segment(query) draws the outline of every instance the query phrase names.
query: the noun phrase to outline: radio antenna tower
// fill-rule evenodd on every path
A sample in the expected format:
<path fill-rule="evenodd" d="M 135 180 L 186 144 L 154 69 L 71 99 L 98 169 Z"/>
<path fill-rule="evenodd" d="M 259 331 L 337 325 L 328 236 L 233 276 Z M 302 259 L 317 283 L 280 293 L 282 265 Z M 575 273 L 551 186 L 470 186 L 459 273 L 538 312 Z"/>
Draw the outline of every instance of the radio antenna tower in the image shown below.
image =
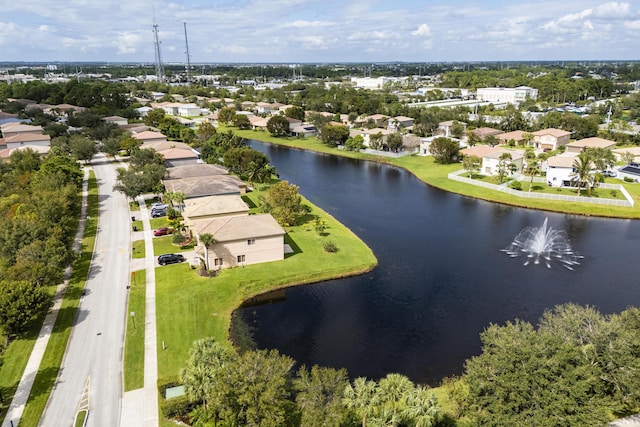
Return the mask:
<path fill-rule="evenodd" d="M 164 69 L 161 56 L 160 43 L 158 35 L 158 25 L 155 18 L 155 7 L 153 10 L 153 26 L 152 24 L 154 37 L 155 55 L 155 65 L 156 77 L 158 82 L 164 82 Z"/>
<path fill-rule="evenodd" d="M 185 45 L 186 51 L 185 49 L 186 59 L 186 72 L 187 84 L 189 85 L 191 82 L 190 70 L 191 70 L 189 49 L 187 33 L 187 22 L 183 20 L 184 29 L 185 41 Z"/>

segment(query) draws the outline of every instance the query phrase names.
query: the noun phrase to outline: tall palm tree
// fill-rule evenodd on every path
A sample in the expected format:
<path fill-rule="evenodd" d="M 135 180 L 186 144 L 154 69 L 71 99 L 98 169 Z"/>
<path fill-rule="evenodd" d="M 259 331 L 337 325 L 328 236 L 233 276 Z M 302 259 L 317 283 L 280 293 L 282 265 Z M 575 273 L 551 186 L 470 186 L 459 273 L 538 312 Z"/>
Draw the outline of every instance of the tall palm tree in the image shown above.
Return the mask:
<path fill-rule="evenodd" d="M 362 427 L 366 427 L 367 418 L 372 415 L 374 408 L 375 408 L 377 384 L 373 381 L 369 381 L 364 378 L 360 377 L 355 380 L 353 384 L 348 384 L 345 388 L 343 402 L 348 409 L 353 409 L 357 415 L 361 417 L 362 421 Z"/>
<path fill-rule="evenodd" d="M 382 406 L 389 410 L 393 419 L 396 419 L 398 414 L 403 410 L 404 404 L 404 400 L 408 394 L 412 392 L 414 388 L 414 384 L 405 376 L 400 374 L 388 374 L 385 378 L 381 379 L 378 384 L 378 389 L 377 393 L 382 404 Z"/>
<path fill-rule="evenodd" d="M 577 195 L 579 196 L 582 185 L 585 185 L 587 189 L 587 193 L 590 194 L 592 186 L 594 182 L 594 177 L 591 172 L 592 168 L 592 158 L 589 152 L 583 151 L 576 156 L 573 165 L 573 171 L 570 176 L 572 180 L 578 184 Z"/>
<path fill-rule="evenodd" d="M 540 173 L 541 169 L 539 161 L 535 158 L 531 159 L 529 159 L 527 165 L 527 173 L 529 173 L 531 177 L 529 191 L 530 193 L 532 189 L 534 177 L 539 173 Z"/>
<path fill-rule="evenodd" d="M 204 246 L 205 254 L 205 266 L 207 270 L 208 272 L 209 270 L 209 259 L 208 250 L 212 245 L 216 243 L 216 241 L 213 235 L 209 233 L 204 233 L 199 235 L 199 239 L 201 244 Z"/>

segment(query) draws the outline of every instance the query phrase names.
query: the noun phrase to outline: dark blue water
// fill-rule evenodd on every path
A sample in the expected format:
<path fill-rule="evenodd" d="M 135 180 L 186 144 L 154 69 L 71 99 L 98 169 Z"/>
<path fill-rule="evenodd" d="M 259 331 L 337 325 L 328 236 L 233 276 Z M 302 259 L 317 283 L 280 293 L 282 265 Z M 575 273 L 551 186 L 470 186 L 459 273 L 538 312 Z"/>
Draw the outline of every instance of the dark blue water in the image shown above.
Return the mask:
<path fill-rule="evenodd" d="M 640 222 L 591 218 L 515 208 L 472 199 L 431 188 L 403 170 L 379 164 L 323 155 L 253 142 L 252 146 L 268 154 L 281 177 L 299 186 L 302 194 L 350 228 L 371 247 L 379 261 L 378 268 L 362 276 L 287 289 L 285 302 L 247 308 L 239 311 L 240 317 L 254 328 L 254 338 L 259 348 L 275 348 L 304 364 L 347 368 L 351 377 L 364 376 L 376 380 L 391 372 L 401 373 L 418 382 L 436 385 L 443 377 L 461 373 L 466 359 L 481 352 L 479 334 L 492 323 L 500 324 L 518 318 L 535 323 L 546 309 L 567 302 L 594 305 L 603 313 L 619 312 L 629 306 L 640 304 L 638 249 L 640 245 Z M 522 259 L 511 259 L 502 251 L 525 226 L 541 226 L 546 216 L 552 228 L 566 231 L 573 246 L 584 258 L 574 272 L 557 265 L 550 269 L 540 265 L 522 266 Z"/>

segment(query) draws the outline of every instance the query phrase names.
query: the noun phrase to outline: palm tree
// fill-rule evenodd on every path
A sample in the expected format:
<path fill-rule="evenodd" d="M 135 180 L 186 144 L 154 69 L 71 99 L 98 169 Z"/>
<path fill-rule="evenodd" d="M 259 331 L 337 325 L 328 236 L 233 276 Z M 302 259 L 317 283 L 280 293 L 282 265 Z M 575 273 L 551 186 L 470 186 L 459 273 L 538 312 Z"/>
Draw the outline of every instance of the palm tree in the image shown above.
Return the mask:
<path fill-rule="evenodd" d="M 587 189 L 587 193 L 590 194 L 591 187 L 594 182 L 594 178 L 591 173 L 592 165 L 592 158 L 589 152 L 583 151 L 576 156 L 573 165 L 573 171 L 571 175 L 571 179 L 576 182 L 578 186 L 577 194 L 579 197 L 581 188 L 584 185 Z"/>
<path fill-rule="evenodd" d="M 361 417 L 362 421 L 362 427 L 366 427 L 367 419 L 373 412 L 375 405 L 377 384 L 373 381 L 367 381 L 366 378 L 359 377 L 354 381 L 353 386 L 349 383 L 345 388 L 343 402 L 348 409 L 353 409 L 357 415 Z"/>
<path fill-rule="evenodd" d="M 531 177 L 529 192 L 531 192 L 533 185 L 534 176 L 540 173 L 541 169 L 539 161 L 537 159 L 533 158 L 534 159 L 529 159 L 527 166 L 527 173 L 529 173 Z"/>
<path fill-rule="evenodd" d="M 387 376 L 379 381 L 377 393 L 384 409 L 388 410 L 391 420 L 395 420 L 398 419 L 399 415 L 403 410 L 405 405 L 404 401 L 409 394 L 413 391 L 414 385 L 406 376 L 399 374 L 388 374 Z"/>
<path fill-rule="evenodd" d="M 216 243 L 216 241 L 213 235 L 209 233 L 204 233 L 199 235 L 199 239 L 201 243 L 204 247 L 205 253 L 205 266 L 207 270 L 208 272 L 209 270 L 209 260 L 208 251 L 209 247 Z"/>
<path fill-rule="evenodd" d="M 428 387 L 418 386 L 411 392 L 407 398 L 407 403 L 406 416 L 414 423 L 416 427 L 431 427 L 435 425 L 440 414 L 440 409 L 435 394 Z"/>

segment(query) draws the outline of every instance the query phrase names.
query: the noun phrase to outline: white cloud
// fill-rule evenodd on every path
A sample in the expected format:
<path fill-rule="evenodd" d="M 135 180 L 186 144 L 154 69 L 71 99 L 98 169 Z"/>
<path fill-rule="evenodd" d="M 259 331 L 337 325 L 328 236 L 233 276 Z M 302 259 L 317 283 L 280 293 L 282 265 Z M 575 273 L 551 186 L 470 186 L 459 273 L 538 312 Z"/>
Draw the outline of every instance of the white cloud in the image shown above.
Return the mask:
<path fill-rule="evenodd" d="M 426 23 L 425 25 L 424 23 L 419 26 L 417 30 L 411 32 L 412 37 L 413 36 L 422 37 L 427 37 L 431 36 L 431 32 L 430 28 Z"/>
<path fill-rule="evenodd" d="M 629 3 L 613 2 L 608 2 L 595 8 L 594 15 L 600 18 L 624 18 L 629 16 L 631 12 Z"/>
<path fill-rule="evenodd" d="M 297 20 L 292 22 L 283 24 L 283 28 L 318 28 L 332 26 L 336 23 L 325 21 L 315 21 Z"/>
<path fill-rule="evenodd" d="M 623 23 L 624 27 L 625 27 L 632 30 L 640 30 L 640 20 L 637 20 L 633 21 L 628 21 Z"/>

